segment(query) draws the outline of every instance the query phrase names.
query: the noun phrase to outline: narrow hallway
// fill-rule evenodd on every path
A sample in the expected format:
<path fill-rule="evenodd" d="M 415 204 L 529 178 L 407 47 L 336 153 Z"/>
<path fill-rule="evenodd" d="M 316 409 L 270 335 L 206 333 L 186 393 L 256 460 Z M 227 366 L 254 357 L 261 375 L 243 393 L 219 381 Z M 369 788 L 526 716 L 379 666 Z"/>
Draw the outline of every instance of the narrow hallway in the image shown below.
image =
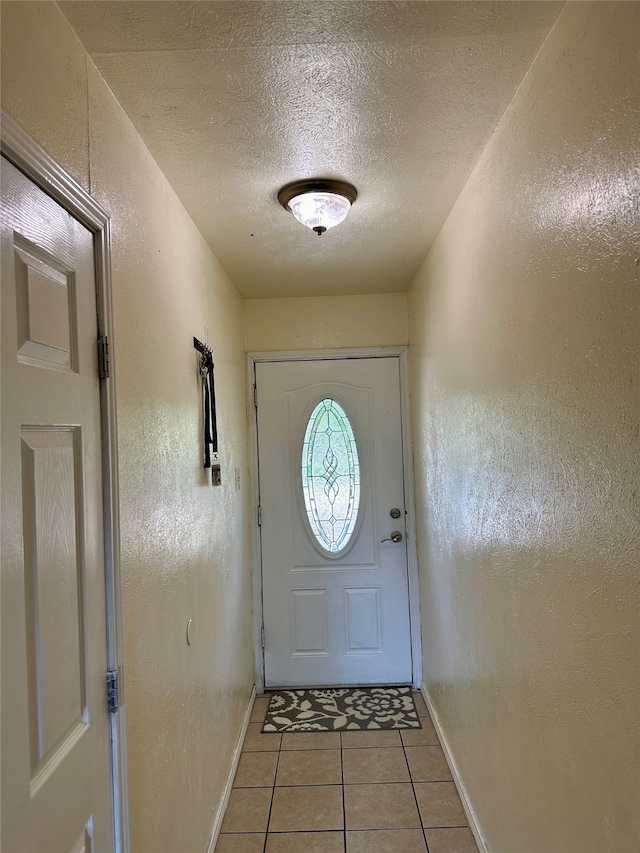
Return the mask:
<path fill-rule="evenodd" d="M 265 734 L 261 732 L 269 696 L 264 694 L 256 698 L 233 787 L 215 853 L 427 853 L 476 853 L 477 849 L 428 710 L 418 690 L 413 694 L 423 728 L 418 730 Z"/>
<path fill-rule="evenodd" d="M 6 853 L 92 850 L 103 853 L 275 853 L 279 851 L 469 853 L 470 831 L 481 853 L 638 853 L 640 849 L 640 533 L 638 505 L 640 414 L 640 169 L 640 2 L 288 0 L 115 0 L 3 0 L 0 139 L 5 167 L 20 173 L 2 187 L 2 781 L 0 849 Z M 419 687 L 436 729 L 391 737 L 258 735 L 262 684 L 410 684 Z M 309 180 L 332 227 L 297 218 L 281 199 Z M 354 362 L 399 360 L 400 393 L 383 394 Z M 412 671 L 367 675 L 387 653 Z M 309 363 L 307 374 L 270 379 L 278 364 Z M 194 337 L 211 349 L 207 394 Z M 328 495 L 343 514 L 317 512 L 320 494 Z M 277 674 L 283 661 L 300 670 L 298 680 Z M 341 671 L 309 677 L 310 668 Z M 329 361 L 346 364 L 329 377 Z"/>

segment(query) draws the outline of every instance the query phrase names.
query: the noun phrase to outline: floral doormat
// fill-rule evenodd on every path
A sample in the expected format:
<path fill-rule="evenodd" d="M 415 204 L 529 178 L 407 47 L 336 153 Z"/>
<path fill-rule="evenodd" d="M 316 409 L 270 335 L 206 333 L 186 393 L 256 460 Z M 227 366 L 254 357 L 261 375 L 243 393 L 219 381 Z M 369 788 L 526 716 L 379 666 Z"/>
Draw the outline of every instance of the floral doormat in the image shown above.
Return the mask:
<path fill-rule="evenodd" d="M 377 688 L 352 688 L 280 690 L 272 692 L 262 731 L 267 732 L 307 732 L 312 731 L 418 729 L 421 725 L 410 687 Z"/>

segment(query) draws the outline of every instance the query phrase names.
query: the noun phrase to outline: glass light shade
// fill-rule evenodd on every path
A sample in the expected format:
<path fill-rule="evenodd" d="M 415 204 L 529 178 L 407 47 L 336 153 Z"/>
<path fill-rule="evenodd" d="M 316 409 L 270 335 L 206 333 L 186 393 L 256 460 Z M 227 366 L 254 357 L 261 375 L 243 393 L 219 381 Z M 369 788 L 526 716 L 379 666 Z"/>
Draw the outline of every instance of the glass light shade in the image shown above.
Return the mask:
<path fill-rule="evenodd" d="M 340 223 L 346 218 L 352 203 L 344 196 L 336 193 L 323 191 L 303 192 L 293 198 L 286 204 L 298 222 L 312 229 L 328 229 Z"/>

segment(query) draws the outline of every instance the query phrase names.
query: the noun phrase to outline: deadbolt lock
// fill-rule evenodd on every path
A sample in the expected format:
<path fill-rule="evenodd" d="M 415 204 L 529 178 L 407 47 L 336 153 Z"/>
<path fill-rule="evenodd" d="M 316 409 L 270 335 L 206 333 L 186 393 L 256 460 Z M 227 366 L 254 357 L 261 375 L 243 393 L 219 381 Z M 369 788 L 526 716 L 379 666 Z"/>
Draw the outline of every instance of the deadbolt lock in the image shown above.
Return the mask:
<path fill-rule="evenodd" d="M 389 514 L 393 519 L 397 519 L 400 518 L 401 514 L 401 510 L 396 507 L 391 509 Z"/>

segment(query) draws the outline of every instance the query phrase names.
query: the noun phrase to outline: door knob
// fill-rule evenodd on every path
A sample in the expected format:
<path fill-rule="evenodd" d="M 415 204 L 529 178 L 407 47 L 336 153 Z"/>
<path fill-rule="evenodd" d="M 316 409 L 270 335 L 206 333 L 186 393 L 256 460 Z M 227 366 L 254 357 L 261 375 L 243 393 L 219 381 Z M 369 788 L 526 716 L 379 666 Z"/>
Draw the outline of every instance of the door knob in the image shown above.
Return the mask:
<path fill-rule="evenodd" d="M 402 541 L 403 537 L 402 533 L 399 531 L 393 531 L 390 537 L 384 539 L 380 541 L 382 542 L 391 541 L 395 543 Z"/>

